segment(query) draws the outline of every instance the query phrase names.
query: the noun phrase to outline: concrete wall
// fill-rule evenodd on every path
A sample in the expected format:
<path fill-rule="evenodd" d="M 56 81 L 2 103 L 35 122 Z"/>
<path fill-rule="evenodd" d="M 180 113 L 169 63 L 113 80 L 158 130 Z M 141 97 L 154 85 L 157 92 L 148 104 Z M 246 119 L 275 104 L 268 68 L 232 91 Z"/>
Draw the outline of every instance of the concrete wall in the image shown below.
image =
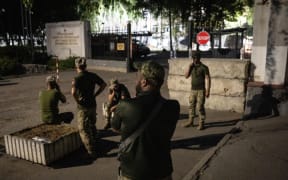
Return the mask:
<path fill-rule="evenodd" d="M 284 85 L 287 81 L 288 51 L 288 40 L 287 42 L 288 34 L 288 23 L 283 23 L 287 21 L 288 0 L 276 0 L 266 1 L 266 3 L 262 0 L 255 0 L 254 11 L 253 38 L 253 42 L 251 64 L 251 70 L 254 82 L 264 82 L 264 84 L 280 85 Z"/>
<path fill-rule="evenodd" d="M 288 76 L 288 23 L 286 23 L 287 19 L 288 5 L 288 0 L 273 0 L 267 1 L 259 0 L 255 0 L 254 9 L 253 41 L 251 65 L 251 82 L 248 83 L 247 88 L 247 92 L 245 114 L 244 112 L 246 118 L 252 118 L 270 115 L 282 115 L 287 116 L 288 98 L 288 87 L 287 89 Z"/>
<path fill-rule="evenodd" d="M 267 48 L 266 61 L 265 70 L 264 83 L 267 84 L 280 85 L 284 85 L 285 81 L 285 77 L 287 69 L 288 55 L 287 57 L 288 51 L 288 23 L 283 22 L 287 22 L 288 6 L 288 0 L 271 0 L 270 11 L 268 34 Z"/>
<path fill-rule="evenodd" d="M 266 59 L 267 47 L 268 33 L 268 29 L 270 10 L 270 3 L 264 5 L 258 4 L 262 2 L 262 0 L 261 0 L 255 0 L 253 23 L 253 42 L 251 59 L 253 76 L 255 81 L 264 81 L 265 69 Z"/>
<path fill-rule="evenodd" d="M 241 113 L 244 112 L 245 96 L 245 83 L 247 82 L 248 72 L 248 68 L 249 62 L 236 59 L 208 59 L 202 58 L 202 63 L 208 66 L 210 71 L 211 79 L 211 84 L 210 97 L 206 101 L 205 105 L 207 109 L 222 110 L 228 110 L 237 112 Z M 187 106 L 189 105 L 188 98 L 190 93 L 191 87 L 191 78 L 187 79 L 184 76 L 186 70 L 191 62 L 191 59 L 185 58 L 179 58 L 175 59 L 169 60 L 169 70 L 167 83 L 169 91 L 169 96 L 173 99 L 177 99 L 181 105 Z"/>

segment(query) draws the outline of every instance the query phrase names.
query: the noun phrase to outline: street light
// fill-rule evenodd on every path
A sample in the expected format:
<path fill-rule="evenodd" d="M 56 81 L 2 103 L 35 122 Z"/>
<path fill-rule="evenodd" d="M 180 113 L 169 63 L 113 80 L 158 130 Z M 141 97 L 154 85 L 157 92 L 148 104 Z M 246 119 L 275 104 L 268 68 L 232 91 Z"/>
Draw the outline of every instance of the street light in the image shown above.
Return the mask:
<path fill-rule="evenodd" d="M 188 54 L 189 58 L 192 58 L 192 44 L 193 40 L 192 42 L 193 38 L 193 12 L 191 12 L 189 18 L 188 16 L 189 24 L 188 22 L 189 26 L 188 42 Z"/>

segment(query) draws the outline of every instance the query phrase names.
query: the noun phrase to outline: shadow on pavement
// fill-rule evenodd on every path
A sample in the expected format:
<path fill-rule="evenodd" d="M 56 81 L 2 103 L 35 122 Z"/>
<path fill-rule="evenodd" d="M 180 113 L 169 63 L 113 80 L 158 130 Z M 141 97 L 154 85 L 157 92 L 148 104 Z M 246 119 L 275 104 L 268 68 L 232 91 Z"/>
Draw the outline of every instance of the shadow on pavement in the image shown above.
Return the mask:
<path fill-rule="evenodd" d="M 181 149 L 179 148 L 185 149 L 198 150 L 207 149 L 211 147 L 216 146 L 219 141 L 226 135 L 226 133 L 223 133 L 219 134 L 214 134 L 202 136 L 190 138 L 178 140 L 172 141 L 171 146 L 172 149 Z"/>
<path fill-rule="evenodd" d="M 237 122 L 241 120 L 242 119 L 234 119 L 236 120 L 223 121 L 209 122 L 205 123 L 205 128 L 218 127 L 233 126 L 237 124 Z"/>
<path fill-rule="evenodd" d="M 98 158 L 105 157 L 115 157 L 117 156 L 117 152 L 119 144 L 119 142 L 117 142 L 109 140 L 104 139 L 100 139 L 97 143 L 97 147 L 99 147 L 99 154 Z"/>
<path fill-rule="evenodd" d="M 0 86 L 4 86 L 13 85 L 19 84 L 15 82 L 0 82 Z"/>
<path fill-rule="evenodd" d="M 75 151 L 70 154 L 69 154 L 58 160 L 49 165 L 49 167 L 56 169 L 60 169 L 64 168 L 80 166 L 91 164 L 92 164 L 94 160 L 88 157 L 88 155 L 84 147 L 82 145 L 81 148 L 76 151 Z"/>
<path fill-rule="evenodd" d="M 5 146 L 1 144 L 0 145 L 0 157 L 4 155 L 6 153 L 5 148 Z"/>
<path fill-rule="evenodd" d="M 188 114 L 183 114 L 181 113 L 179 117 L 179 121 L 180 120 L 188 119 L 189 118 Z"/>
<path fill-rule="evenodd" d="M 118 142 L 111 141 L 107 140 L 100 139 L 97 143 L 97 145 L 95 146 L 99 147 L 99 152 L 98 157 L 94 158 L 90 157 L 87 153 L 86 149 L 82 146 L 76 151 L 56 161 L 50 165 L 48 166 L 55 169 L 71 168 L 70 167 L 82 166 L 91 164 L 99 158 L 108 157 L 115 157 L 117 154 L 117 152 L 113 153 L 108 153 L 113 149 L 117 149 L 118 147 Z"/>

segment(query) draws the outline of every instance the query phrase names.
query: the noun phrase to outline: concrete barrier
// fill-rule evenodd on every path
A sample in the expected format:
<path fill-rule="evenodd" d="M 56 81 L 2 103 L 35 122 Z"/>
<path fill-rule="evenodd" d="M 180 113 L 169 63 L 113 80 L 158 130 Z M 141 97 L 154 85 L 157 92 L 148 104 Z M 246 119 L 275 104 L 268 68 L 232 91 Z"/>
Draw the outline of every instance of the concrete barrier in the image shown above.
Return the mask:
<path fill-rule="evenodd" d="M 244 96 L 245 94 L 245 86 L 242 85 L 246 82 L 244 80 L 234 79 L 215 78 L 214 77 L 212 82 L 211 80 L 211 85 L 210 94 L 213 95 L 232 96 L 232 97 L 236 96 Z M 177 91 L 186 91 L 191 89 L 191 78 L 187 79 L 183 76 L 177 75 L 169 75 L 168 78 L 167 84 L 169 88 L 169 89 Z"/>
<path fill-rule="evenodd" d="M 239 113 L 243 113 L 244 109 L 246 89 L 246 84 L 248 76 L 248 69 L 249 61 L 245 61 L 236 59 L 206 59 L 202 58 L 202 63 L 208 66 L 210 71 L 211 81 L 211 86 L 210 97 L 206 99 L 205 107 L 209 109 L 220 110 L 227 110 L 234 111 Z M 191 63 L 191 59 L 185 58 L 176 59 L 168 60 L 169 64 L 169 70 L 167 82 L 169 93 L 170 98 L 178 100 L 180 104 L 185 106 L 189 105 L 188 98 L 190 94 L 191 84 L 191 78 L 187 79 L 184 76 L 190 63 Z"/>

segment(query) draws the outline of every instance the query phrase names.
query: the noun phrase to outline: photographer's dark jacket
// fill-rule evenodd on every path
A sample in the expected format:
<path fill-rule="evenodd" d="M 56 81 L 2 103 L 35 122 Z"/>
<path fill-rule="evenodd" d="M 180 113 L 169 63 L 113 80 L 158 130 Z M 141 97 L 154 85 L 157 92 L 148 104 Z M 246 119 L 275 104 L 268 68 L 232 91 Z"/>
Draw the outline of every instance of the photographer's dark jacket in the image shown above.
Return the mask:
<path fill-rule="evenodd" d="M 153 119 L 140 136 L 134 142 L 131 152 L 123 155 L 121 161 L 121 167 L 122 175 L 134 179 L 152 179 L 163 178 L 170 175 L 173 171 L 170 150 L 170 142 L 176 126 L 177 121 L 179 118 L 180 107 L 178 102 L 174 100 L 164 100 L 164 104 L 155 119 Z M 121 100 L 117 106 L 114 116 L 111 123 L 112 127 L 113 128 L 121 132 L 121 140 L 123 140 L 129 136 L 146 120 L 161 97 L 160 93 L 144 92 L 146 93 L 141 93 L 135 98 L 125 100 Z"/>

